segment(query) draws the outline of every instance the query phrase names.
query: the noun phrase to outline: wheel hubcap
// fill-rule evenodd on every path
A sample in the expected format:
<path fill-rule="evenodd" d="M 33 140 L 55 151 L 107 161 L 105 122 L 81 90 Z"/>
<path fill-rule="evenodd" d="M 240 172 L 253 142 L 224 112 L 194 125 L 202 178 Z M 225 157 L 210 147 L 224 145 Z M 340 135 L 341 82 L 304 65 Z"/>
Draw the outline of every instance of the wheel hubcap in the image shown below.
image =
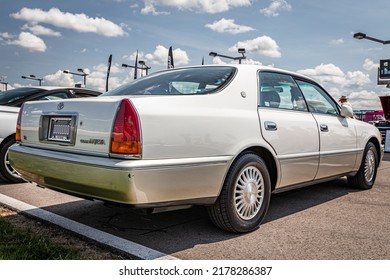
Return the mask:
<path fill-rule="evenodd" d="M 374 152 L 372 150 L 368 150 L 365 161 L 364 172 L 365 179 L 367 182 L 371 182 L 374 176 L 375 172 L 376 165 Z"/>
<path fill-rule="evenodd" d="M 259 211 L 262 205 L 264 195 L 264 191 L 263 178 L 261 172 L 255 167 L 251 166 L 244 169 L 240 174 L 236 182 L 234 196 L 235 209 L 240 218 L 247 220 L 252 219 Z"/>
<path fill-rule="evenodd" d="M 13 168 L 12 167 L 8 158 L 8 150 L 7 150 L 4 157 L 5 167 L 9 175 L 10 175 L 15 178 L 20 179 L 21 177 L 17 171 Z"/>

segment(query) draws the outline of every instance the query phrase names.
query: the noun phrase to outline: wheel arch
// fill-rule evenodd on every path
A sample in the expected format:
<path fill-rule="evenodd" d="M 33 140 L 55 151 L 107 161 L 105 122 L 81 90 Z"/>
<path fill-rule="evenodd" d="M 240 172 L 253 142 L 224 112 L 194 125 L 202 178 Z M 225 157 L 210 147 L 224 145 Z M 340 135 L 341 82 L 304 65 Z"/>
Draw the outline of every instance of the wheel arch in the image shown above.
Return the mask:
<path fill-rule="evenodd" d="M 377 162 L 379 166 L 381 159 L 381 145 L 379 141 L 376 137 L 372 137 L 367 143 L 372 142 L 374 145 L 377 151 L 377 156 L 378 156 L 377 158 L 378 162 Z"/>
<path fill-rule="evenodd" d="M 276 187 L 276 186 L 278 178 L 278 168 L 276 160 L 274 156 L 267 148 L 259 146 L 253 146 L 247 148 L 239 153 L 234 159 L 231 163 L 227 171 L 227 174 L 229 171 L 231 166 L 244 154 L 249 153 L 253 153 L 263 159 L 267 167 L 270 176 L 271 184 L 271 193 Z M 225 174 L 225 178 L 226 180 L 226 176 Z"/>
<path fill-rule="evenodd" d="M 1 148 L 7 143 L 9 139 L 14 138 L 15 138 L 16 133 L 12 133 L 14 134 L 9 135 L 3 139 L 3 140 L 0 144 L 0 148 Z"/>

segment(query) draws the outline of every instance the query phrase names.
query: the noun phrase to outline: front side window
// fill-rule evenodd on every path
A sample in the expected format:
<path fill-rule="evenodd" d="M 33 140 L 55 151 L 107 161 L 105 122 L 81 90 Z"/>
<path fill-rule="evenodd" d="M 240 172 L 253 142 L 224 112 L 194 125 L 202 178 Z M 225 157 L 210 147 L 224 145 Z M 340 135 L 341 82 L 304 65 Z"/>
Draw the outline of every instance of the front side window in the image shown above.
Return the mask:
<path fill-rule="evenodd" d="M 314 113 L 317 113 L 334 115 L 338 114 L 337 104 L 333 100 L 325 91 L 318 86 L 314 84 L 308 82 L 302 81 L 296 81 L 305 98 L 310 111 Z"/>
<path fill-rule="evenodd" d="M 284 74 L 269 72 L 260 72 L 260 106 L 263 107 L 275 108 L 291 110 L 302 111 L 307 111 L 307 107 L 303 96 L 294 80 L 291 76 Z"/>
<path fill-rule="evenodd" d="M 159 72 L 140 78 L 118 88 L 103 94 L 102 96 L 125 95 L 183 95 L 206 94 L 212 93 L 224 87 L 232 78 L 236 72 L 236 68 L 228 66 L 218 66 L 214 67 L 202 67 L 179 69 L 175 69 Z"/>

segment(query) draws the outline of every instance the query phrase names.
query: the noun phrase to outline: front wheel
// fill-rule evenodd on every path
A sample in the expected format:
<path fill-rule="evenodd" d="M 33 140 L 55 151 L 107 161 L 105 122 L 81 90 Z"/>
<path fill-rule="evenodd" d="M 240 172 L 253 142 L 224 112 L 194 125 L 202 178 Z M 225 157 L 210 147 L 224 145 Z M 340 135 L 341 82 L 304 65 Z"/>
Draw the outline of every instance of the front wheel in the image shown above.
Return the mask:
<path fill-rule="evenodd" d="M 239 233 L 249 232 L 258 228 L 265 216 L 267 212 L 270 200 L 271 190 L 270 176 L 266 165 L 260 157 L 252 153 L 246 153 L 239 158 L 236 162 L 234 162 L 228 173 L 220 195 L 214 205 L 208 208 L 209 215 L 214 224 L 224 230 Z"/>
<path fill-rule="evenodd" d="M 371 141 L 366 145 L 362 160 L 361 165 L 357 173 L 353 176 L 348 177 L 348 181 L 351 186 L 357 187 L 361 189 L 371 189 L 375 182 L 376 177 L 377 173 L 378 163 L 378 155 L 377 150 L 375 146 Z"/>

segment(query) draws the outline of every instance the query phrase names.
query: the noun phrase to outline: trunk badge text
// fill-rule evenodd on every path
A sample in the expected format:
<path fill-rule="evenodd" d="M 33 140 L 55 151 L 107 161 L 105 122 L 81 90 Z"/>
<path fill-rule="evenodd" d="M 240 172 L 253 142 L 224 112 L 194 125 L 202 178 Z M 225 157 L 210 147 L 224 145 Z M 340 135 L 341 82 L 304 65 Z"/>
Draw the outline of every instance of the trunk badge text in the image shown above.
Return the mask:
<path fill-rule="evenodd" d="M 80 139 L 80 143 L 86 144 L 101 145 L 105 145 L 105 141 L 102 139 Z"/>

